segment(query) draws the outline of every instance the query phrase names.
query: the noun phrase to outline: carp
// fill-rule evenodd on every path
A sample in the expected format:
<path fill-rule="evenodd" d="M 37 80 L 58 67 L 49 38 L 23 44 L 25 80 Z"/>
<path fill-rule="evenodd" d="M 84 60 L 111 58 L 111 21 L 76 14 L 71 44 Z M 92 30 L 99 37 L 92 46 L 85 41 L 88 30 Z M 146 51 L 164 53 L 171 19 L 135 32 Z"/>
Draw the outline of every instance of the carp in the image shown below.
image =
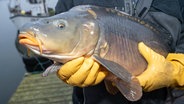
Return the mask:
<path fill-rule="evenodd" d="M 49 67 L 44 73 L 45 76 L 54 70 L 58 70 L 61 66 L 60 62 L 61 63 L 65 63 L 71 60 L 82 56 L 87 57 L 91 57 L 107 70 L 110 71 L 105 81 L 107 81 L 106 86 L 108 92 L 113 93 L 113 87 L 117 89 L 130 101 L 136 101 L 140 99 L 142 95 L 142 88 L 139 83 L 135 76 L 139 75 L 145 70 L 147 66 L 147 62 L 141 55 L 138 50 L 138 43 L 143 42 L 161 55 L 166 56 L 170 50 L 169 51 L 169 46 L 164 37 L 157 29 L 150 25 L 146 22 L 114 9 L 89 5 L 83 5 L 74 7 L 68 11 L 57 15 L 45 18 L 33 23 L 29 23 L 23 26 L 20 32 L 19 39 L 19 43 L 24 45 L 36 54 L 47 58 L 52 60 L 56 62 L 56 63 Z"/>

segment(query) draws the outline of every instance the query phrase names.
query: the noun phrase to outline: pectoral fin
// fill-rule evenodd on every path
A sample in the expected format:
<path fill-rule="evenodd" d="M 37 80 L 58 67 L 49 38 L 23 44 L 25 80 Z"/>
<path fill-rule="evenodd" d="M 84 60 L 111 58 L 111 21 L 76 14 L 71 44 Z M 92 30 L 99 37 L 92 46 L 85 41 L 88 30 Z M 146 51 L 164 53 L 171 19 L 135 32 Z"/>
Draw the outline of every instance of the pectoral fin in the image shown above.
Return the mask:
<path fill-rule="evenodd" d="M 54 72 L 56 72 L 61 68 L 62 64 L 58 63 L 55 63 L 53 64 L 46 69 L 42 74 L 43 77 L 49 76 L 47 75 Z"/>
<path fill-rule="evenodd" d="M 109 71 L 121 79 L 125 81 L 130 82 L 131 80 L 132 75 L 124 68 L 120 65 L 112 61 L 107 60 L 97 56 L 98 55 L 94 55 L 93 58 L 103 66 Z"/>
<path fill-rule="evenodd" d="M 124 96 L 126 98 L 130 101 L 135 101 L 139 100 L 142 96 L 142 88 L 139 83 L 139 81 L 135 78 L 132 77 L 131 73 L 130 73 L 124 68 L 120 65 L 119 64 L 112 61 L 107 60 L 97 56 L 98 55 L 94 55 L 93 58 L 103 66 L 114 75 L 117 77 L 113 80 L 113 83 L 115 83 L 115 85 Z"/>

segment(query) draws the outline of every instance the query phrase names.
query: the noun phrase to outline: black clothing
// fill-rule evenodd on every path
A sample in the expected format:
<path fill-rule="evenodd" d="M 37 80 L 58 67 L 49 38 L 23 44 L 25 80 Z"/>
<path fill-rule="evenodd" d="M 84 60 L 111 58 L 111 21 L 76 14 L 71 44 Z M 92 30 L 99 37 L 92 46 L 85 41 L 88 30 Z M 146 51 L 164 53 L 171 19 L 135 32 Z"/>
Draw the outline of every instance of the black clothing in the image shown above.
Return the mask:
<path fill-rule="evenodd" d="M 115 8 L 115 7 L 120 8 L 119 10 L 123 9 L 122 8 L 122 4 L 123 6 L 124 4 L 123 0 L 58 0 L 58 2 L 55 8 L 56 10 L 56 14 L 67 11 L 73 7 L 79 5 L 91 4 L 95 5 L 108 7 Z M 173 16 L 177 18 L 181 21 L 183 22 L 184 20 L 184 0 L 153 0 L 152 7 L 156 9 L 158 10 L 156 11 L 161 11 L 169 15 Z"/>
<path fill-rule="evenodd" d="M 57 14 L 68 11 L 70 9 L 76 5 L 73 4 L 73 0 L 58 0 L 58 1 L 55 8 L 55 14 Z"/>
<path fill-rule="evenodd" d="M 46 67 L 47 69 L 50 65 L 54 64 L 52 63 L 54 62 L 46 58 L 38 56 L 33 56 L 35 57 L 23 57 L 22 59 L 25 66 L 27 72 L 35 73 L 38 72 L 42 72 L 46 70 Z"/>
<path fill-rule="evenodd" d="M 180 4 L 181 6 L 180 1 L 181 3 L 184 2 L 183 0 L 154 0 L 153 3 L 153 5 L 152 6 L 158 10 L 168 14 L 172 16 L 176 17 L 181 21 L 183 21 L 181 9 L 182 7 L 181 8 Z"/>
<path fill-rule="evenodd" d="M 141 99 L 141 100 L 135 102 L 131 102 L 126 99 L 120 92 L 115 95 L 109 94 L 106 90 L 105 85 L 103 82 L 95 86 L 87 87 L 84 88 L 74 87 L 73 92 L 73 104 L 164 104 L 167 94 L 167 93 L 166 89 L 161 89 L 153 91 L 148 93 L 144 93 L 144 94 Z"/>
<path fill-rule="evenodd" d="M 182 29 L 180 24 L 184 24 L 184 4 L 184 0 L 153 0 L 151 7 L 149 11 L 143 19 L 142 17 L 143 20 L 148 22 L 165 34 L 166 34 L 166 38 L 165 41 L 171 46 L 172 52 L 183 53 L 184 53 L 184 25 L 183 25 Z M 73 100 L 74 104 L 126 104 L 164 104 L 165 100 L 166 100 L 167 92 L 165 88 L 154 91 L 148 93 L 144 93 L 142 98 L 138 101 L 134 102 L 127 101 L 120 93 L 115 95 L 112 95 L 107 92 L 103 82 L 95 86 L 82 88 L 76 87 L 74 87 L 73 98 Z M 58 0 L 58 2 L 55 9 L 56 9 L 56 14 L 67 11 L 68 10 L 74 6 L 88 4 L 102 6 L 110 8 L 114 8 L 126 12 L 123 0 Z"/>

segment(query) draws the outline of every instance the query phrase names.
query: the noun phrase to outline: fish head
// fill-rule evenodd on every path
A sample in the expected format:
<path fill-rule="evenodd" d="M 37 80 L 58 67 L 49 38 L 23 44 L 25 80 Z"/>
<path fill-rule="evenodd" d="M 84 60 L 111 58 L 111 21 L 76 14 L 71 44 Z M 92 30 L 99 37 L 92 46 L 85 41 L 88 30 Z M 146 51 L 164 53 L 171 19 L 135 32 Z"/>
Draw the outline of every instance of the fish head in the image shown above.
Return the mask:
<path fill-rule="evenodd" d="M 75 58 L 83 56 L 90 56 L 93 52 L 98 41 L 99 35 L 99 27 L 95 19 L 94 15 L 88 12 L 88 9 L 76 9 L 53 16 L 41 19 L 39 21 L 32 23 L 28 23 L 24 25 L 20 31 L 19 38 L 19 43 L 25 45 L 25 46 L 36 54 L 46 57 L 55 61 L 64 63 Z"/>

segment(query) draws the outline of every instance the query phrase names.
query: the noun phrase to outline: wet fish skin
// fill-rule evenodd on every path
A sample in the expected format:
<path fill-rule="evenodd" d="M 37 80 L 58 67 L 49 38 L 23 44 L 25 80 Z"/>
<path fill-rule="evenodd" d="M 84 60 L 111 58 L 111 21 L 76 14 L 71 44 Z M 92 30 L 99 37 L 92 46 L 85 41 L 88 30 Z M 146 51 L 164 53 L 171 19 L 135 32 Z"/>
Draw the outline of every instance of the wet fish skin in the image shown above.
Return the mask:
<path fill-rule="evenodd" d="M 82 56 L 89 57 L 91 56 L 104 67 L 110 72 L 109 76 L 107 76 L 107 81 L 108 80 L 115 84 L 120 91 L 127 99 L 131 101 L 135 101 L 140 99 L 142 95 L 142 90 L 140 85 L 138 81 L 134 76 L 141 74 L 146 68 L 147 64 L 144 58 L 140 54 L 138 50 L 137 46 L 139 42 L 143 42 L 150 47 L 155 51 L 165 56 L 167 55 L 170 50 L 168 45 L 164 37 L 165 34 L 161 34 L 157 29 L 145 22 L 134 17 L 128 15 L 119 11 L 113 9 L 94 6 L 85 5 L 83 6 L 78 6 L 73 8 L 69 11 L 52 17 L 43 19 L 33 24 L 29 24 L 22 29 L 22 35 L 20 35 L 20 41 L 27 39 L 25 35 L 28 35 L 35 38 L 34 46 L 30 46 L 29 42 L 21 43 L 25 45 L 37 54 L 48 58 L 61 63 L 64 63 L 75 58 Z M 35 42 L 36 39 L 39 42 Z M 106 85 L 107 87 L 112 85 Z M 42 49 L 42 53 L 40 53 Z"/>

